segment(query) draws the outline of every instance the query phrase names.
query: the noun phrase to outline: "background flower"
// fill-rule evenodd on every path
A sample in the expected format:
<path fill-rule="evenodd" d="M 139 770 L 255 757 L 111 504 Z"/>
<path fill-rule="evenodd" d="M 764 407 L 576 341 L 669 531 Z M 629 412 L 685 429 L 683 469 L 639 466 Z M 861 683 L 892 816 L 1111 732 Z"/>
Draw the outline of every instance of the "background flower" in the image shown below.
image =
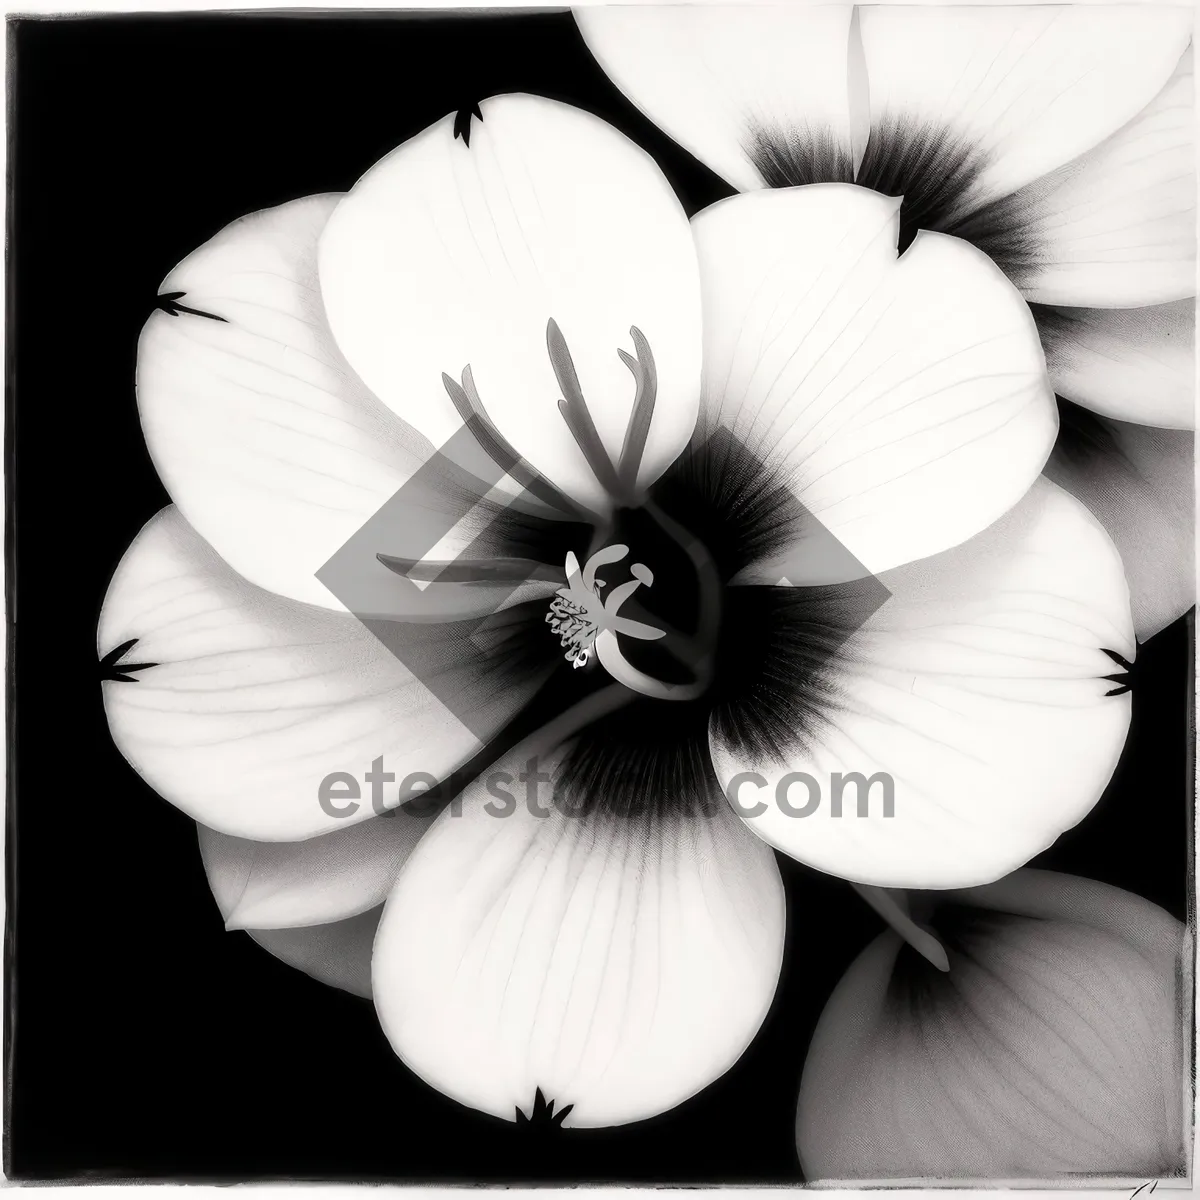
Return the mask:
<path fill-rule="evenodd" d="M 1007 1180 L 1077 1178 L 1083 1175 L 1156 1179 L 1185 1171 L 1184 1129 L 1190 1109 L 1183 1048 L 1191 1034 L 1184 985 L 1187 948 L 1184 926 L 1157 907 L 1118 888 L 1051 872 L 1024 870 L 988 887 L 924 897 L 926 912 L 951 957 L 949 973 L 939 973 L 888 932 L 861 953 L 829 1000 L 810 1047 L 801 1088 L 797 1124 L 799 1151 L 807 1179 Z"/>

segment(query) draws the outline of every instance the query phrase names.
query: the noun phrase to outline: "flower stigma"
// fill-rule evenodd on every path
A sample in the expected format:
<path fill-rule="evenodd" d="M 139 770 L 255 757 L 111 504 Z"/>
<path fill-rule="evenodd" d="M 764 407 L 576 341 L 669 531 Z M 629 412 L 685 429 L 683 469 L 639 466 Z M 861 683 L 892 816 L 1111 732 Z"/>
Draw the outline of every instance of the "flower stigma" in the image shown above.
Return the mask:
<path fill-rule="evenodd" d="M 581 572 L 576 554 L 568 551 L 565 564 L 567 586 L 558 590 L 545 619 L 566 650 L 566 659 L 576 668 L 584 666 L 593 655 L 597 638 L 604 633 L 621 633 L 640 640 L 656 640 L 665 636 L 665 631 L 648 624 L 619 616 L 619 609 L 639 587 L 653 585 L 653 573 L 640 562 L 630 565 L 631 580 L 619 585 L 603 601 L 599 592 L 606 584 L 595 577 L 599 567 L 622 561 L 628 553 L 628 546 L 616 544 L 605 547 L 591 556 Z"/>
<path fill-rule="evenodd" d="M 629 331 L 637 354 L 618 349 L 617 353 L 635 379 L 635 394 L 618 461 L 614 464 L 601 440 L 582 390 L 570 351 L 557 322 L 552 318 L 547 322 L 546 339 L 548 355 L 563 397 L 558 402 L 559 411 L 594 476 L 608 494 L 614 505 L 635 506 L 644 500 L 637 487 L 637 479 L 653 415 L 657 393 L 657 373 L 649 342 L 635 325 Z"/>

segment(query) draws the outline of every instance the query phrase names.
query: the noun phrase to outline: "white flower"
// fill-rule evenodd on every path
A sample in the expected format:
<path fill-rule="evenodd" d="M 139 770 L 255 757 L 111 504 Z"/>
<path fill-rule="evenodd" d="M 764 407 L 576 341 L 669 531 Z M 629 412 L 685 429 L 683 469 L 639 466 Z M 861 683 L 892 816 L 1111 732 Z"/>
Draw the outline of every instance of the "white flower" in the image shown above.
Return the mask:
<path fill-rule="evenodd" d="M 370 990 L 394 1050 L 431 1085 L 509 1120 L 541 1090 L 582 1126 L 633 1121 L 681 1102 L 729 1067 L 754 1035 L 772 999 L 784 944 L 784 894 L 771 846 L 865 886 L 956 887 L 991 881 L 1025 862 L 1090 810 L 1115 766 L 1130 714 L 1115 662 L 1134 657 L 1127 588 L 1114 546 L 1084 507 L 1038 475 L 1056 435 L 1056 415 L 1032 318 L 1018 293 L 982 252 L 954 238 L 924 233 L 898 258 L 899 204 L 866 189 L 836 184 L 734 196 L 688 222 L 652 160 L 600 120 L 556 102 L 520 95 L 490 99 L 462 137 L 449 116 L 373 166 L 346 197 L 318 196 L 253 215 L 223 230 L 170 273 L 162 288 L 188 309 L 152 315 L 139 343 L 138 400 L 149 449 L 174 502 L 142 530 L 116 572 L 99 623 L 100 654 L 125 646 L 142 668 L 103 685 L 111 731 L 126 757 L 164 797 L 197 820 L 211 885 L 226 921 L 317 977 L 365 993 L 364 959 L 380 902 Z M 721 790 L 747 771 L 772 789 L 788 771 L 891 773 L 896 815 L 787 817 L 774 802 L 740 820 Z M 395 575 L 429 554 L 429 513 L 453 510 L 468 475 L 500 462 L 525 482 L 511 523 L 494 503 L 445 555 L 454 561 L 422 590 Z M 320 782 L 333 776 L 448 779 L 470 761 L 475 782 L 440 816 L 377 815 L 362 783 L 358 802 L 317 803 Z M 595 662 L 571 668 L 545 614 L 581 589 L 574 602 L 595 629 Z M 499 771 L 513 782 L 531 761 L 554 779 L 555 806 L 516 803 L 502 820 L 490 812 Z M 352 547 L 353 616 L 313 575 Z M 538 692 L 545 728 L 494 742 Z M 502 609 L 494 640 L 478 637 L 480 615 Z M 386 779 L 386 807 L 413 796 Z"/>
<path fill-rule="evenodd" d="M 827 1003 L 810 1046 L 801 1087 L 797 1123 L 798 1146 L 806 1180 L 927 1179 L 995 1182 L 1093 1177 L 1157 1179 L 1185 1172 L 1185 1112 L 1190 1113 L 1190 1084 L 1184 1069 L 1190 1032 L 1184 989 L 1185 927 L 1157 906 L 1112 886 L 1029 868 L 985 888 L 915 898 L 933 908 L 931 919 L 950 955 L 950 971 L 939 974 L 890 932 L 881 935 L 852 964 Z"/>
<path fill-rule="evenodd" d="M 1193 514 L 1195 225 L 1195 127 L 1190 10 L 1148 6 L 889 6 L 593 6 L 576 12 L 586 41 L 612 79 L 652 120 L 735 186 L 744 190 L 842 180 L 903 197 L 901 246 L 920 228 L 962 236 L 990 255 L 1034 306 L 1054 390 L 1065 402 L 1064 436 L 1047 474 L 1085 502 L 1111 534 L 1127 562 L 1137 636 L 1144 641 L 1194 603 Z"/>

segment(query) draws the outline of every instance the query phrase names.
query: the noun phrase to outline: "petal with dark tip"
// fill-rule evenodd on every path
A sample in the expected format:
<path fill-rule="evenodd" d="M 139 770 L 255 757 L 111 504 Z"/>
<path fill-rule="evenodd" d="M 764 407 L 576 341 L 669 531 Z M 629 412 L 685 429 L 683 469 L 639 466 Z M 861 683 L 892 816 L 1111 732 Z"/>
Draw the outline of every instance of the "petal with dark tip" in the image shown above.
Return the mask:
<path fill-rule="evenodd" d="M 316 240 L 341 197 L 320 194 L 247 216 L 226 227 L 175 267 L 164 280 L 161 291 L 177 298 L 147 319 L 138 346 L 137 388 L 139 412 L 150 453 L 168 491 L 191 525 L 242 575 L 259 586 L 294 599 L 334 608 L 341 605 L 315 577 L 315 572 L 434 452 L 427 441 L 378 403 L 340 356 L 326 322 L 316 278 Z"/>
<path fill-rule="evenodd" d="M 480 635 L 477 621 L 397 627 L 399 635 L 421 636 L 420 679 L 354 616 L 292 601 L 257 588 L 233 571 L 171 506 L 145 525 L 118 566 L 104 602 L 97 636 L 100 653 L 136 637 L 138 657 L 158 664 L 139 673 L 137 683 L 103 683 L 110 732 L 125 757 L 162 796 L 197 820 L 226 834 L 257 840 L 292 842 L 341 830 L 374 814 L 365 774 L 378 757 L 397 780 L 385 786 L 384 807 L 400 803 L 400 783 L 418 777 L 431 787 L 471 758 L 529 699 L 552 664 L 510 662 L 504 636 Z M 322 804 L 322 789 L 331 777 L 338 777 L 337 790 Z"/>
<path fill-rule="evenodd" d="M 1114 694 L 1112 650 L 1130 662 L 1135 655 L 1126 581 L 1119 555 L 1104 530 L 1081 503 L 1043 478 L 1008 515 L 963 545 L 877 577 L 890 594 L 803 684 L 806 720 L 794 725 L 777 716 L 800 706 L 780 680 L 766 695 L 757 723 L 716 714 L 710 726 L 710 744 L 718 776 L 750 827 L 777 848 L 806 864 L 859 883 L 890 887 L 948 888 L 989 882 L 1022 865 L 1080 820 L 1096 804 L 1117 763 L 1130 719 L 1130 695 Z M 746 785 L 746 772 L 756 773 L 758 791 Z"/>
<path fill-rule="evenodd" d="M 560 330 L 601 445 L 614 463 L 621 450 L 639 389 L 620 353 L 630 353 L 640 334 L 652 350 L 657 376 L 657 398 L 637 478 L 642 486 L 653 482 L 685 446 L 694 426 L 700 365 L 700 303 L 694 247 L 684 212 L 654 160 L 620 133 L 586 111 L 532 95 L 503 95 L 483 101 L 466 146 L 449 115 L 389 154 L 361 178 L 334 212 L 320 239 L 321 294 L 340 350 L 369 386 L 402 418 L 439 445 L 462 425 L 460 390 L 526 465 L 578 504 L 605 513 L 613 503 L 557 405 L 565 397 L 554 348 L 548 344 L 551 323 Z"/>
<path fill-rule="evenodd" d="M 1017 290 L 984 254 L 956 237 L 922 232 L 902 255 L 897 253 L 900 201 L 852 185 L 830 184 L 744 194 L 718 203 L 694 218 L 705 307 L 705 364 L 698 437 L 724 429 L 769 471 L 775 483 L 790 488 L 804 509 L 869 572 L 877 572 L 947 549 L 978 533 L 1019 501 L 1039 474 L 1054 441 L 1057 417 L 1032 316 Z M 780 561 L 758 563 L 741 577 L 747 582 L 834 583 L 809 571 L 834 565 L 829 554 L 807 554 L 814 531 L 802 526 Z"/>
<path fill-rule="evenodd" d="M 384 1031 L 404 1063 L 432 1086 L 465 1104 L 512 1122 L 538 1091 L 570 1110 L 566 1126 L 613 1126 L 643 1119 L 681 1103 L 733 1065 L 755 1034 L 771 1002 L 781 963 L 785 915 L 782 883 L 771 850 L 744 829 L 716 794 L 709 813 L 618 812 L 631 797 L 590 797 L 555 779 L 562 750 L 531 756 L 517 752 L 465 791 L 418 844 L 387 902 L 375 949 L 372 986 Z"/>

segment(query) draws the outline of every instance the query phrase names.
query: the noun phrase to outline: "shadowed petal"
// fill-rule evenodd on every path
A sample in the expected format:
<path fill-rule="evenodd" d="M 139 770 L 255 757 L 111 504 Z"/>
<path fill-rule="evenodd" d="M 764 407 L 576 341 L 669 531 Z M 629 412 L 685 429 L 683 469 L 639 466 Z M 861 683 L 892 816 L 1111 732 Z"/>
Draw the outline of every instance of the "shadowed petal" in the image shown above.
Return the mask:
<path fill-rule="evenodd" d="M 375 934 L 382 911 L 382 903 L 372 908 L 338 920 L 290 928 L 244 929 L 254 941 L 280 960 L 321 982 L 365 998 L 370 998 L 370 959 Z M 198 824 L 197 828 L 208 882 L 227 928 L 236 929 L 230 922 L 244 893 L 245 872 L 230 869 L 237 856 L 230 853 L 231 844 L 256 845 L 269 854 L 280 844 L 251 843 L 229 838 Z M 338 833 L 306 843 L 310 846 L 338 840 Z M 353 828 L 362 831 L 375 822 L 366 822 Z"/>
<path fill-rule="evenodd" d="M 1025 869 L 991 886 L 941 896 L 930 920 L 950 955 L 950 972 L 940 973 L 906 948 L 894 933 L 884 933 L 861 954 L 839 984 L 820 1019 L 805 1063 L 797 1120 L 798 1147 L 808 1181 L 907 1179 L 968 1180 L 1077 1179 L 1082 1175 L 1157 1179 L 1183 1172 L 1185 1020 L 1178 980 L 1183 965 L 1184 927 L 1156 906 L 1111 886 L 1048 872 Z"/>
<path fill-rule="evenodd" d="M 223 834 L 201 825 L 197 828 L 207 877 L 229 929 L 269 929 L 292 928 L 342 920 L 381 905 L 420 836 L 432 824 L 432 817 L 406 806 L 302 842 L 258 842 Z"/>
<path fill-rule="evenodd" d="M 1129 309 L 1035 308 L 1052 385 L 1059 396 L 1109 417 L 1170 428 L 1191 429 L 1195 427 L 1195 359 L 1194 355 L 1195 301 L 1190 298 L 1168 304 Z"/>
<path fill-rule="evenodd" d="M 1081 445 L 1065 442 L 1057 447 L 1046 467 L 1046 476 L 1081 500 L 1102 523 L 1119 550 L 1129 584 L 1135 633 L 1143 642 L 1187 611 L 1195 603 L 1194 525 L 1195 516 L 1194 435 L 1189 431 L 1169 430 L 1096 418 L 1096 439 Z"/>
<path fill-rule="evenodd" d="M 246 931 L 253 940 L 280 960 L 319 981 L 364 998 L 371 998 L 370 967 L 372 946 L 383 907 L 378 907 L 341 921 L 307 927 L 264 930 L 250 929 Z"/>

